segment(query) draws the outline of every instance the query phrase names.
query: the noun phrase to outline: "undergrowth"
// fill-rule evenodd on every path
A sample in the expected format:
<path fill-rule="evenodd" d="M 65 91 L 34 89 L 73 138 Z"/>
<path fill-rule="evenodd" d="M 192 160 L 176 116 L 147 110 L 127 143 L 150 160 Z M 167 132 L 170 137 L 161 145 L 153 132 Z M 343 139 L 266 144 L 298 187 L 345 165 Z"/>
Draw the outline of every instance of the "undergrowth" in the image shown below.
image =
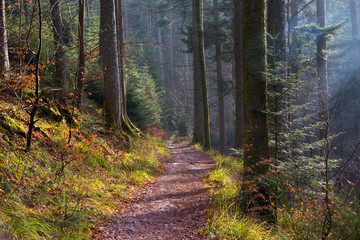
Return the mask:
<path fill-rule="evenodd" d="M 2 121 L 0 132 L 0 238 L 25 239 L 89 239 L 99 223 L 112 217 L 115 212 L 124 205 L 124 200 L 132 198 L 133 194 L 163 169 L 160 160 L 170 156 L 164 141 L 157 137 L 148 136 L 146 140 L 132 138 L 116 133 L 108 133 L 103 130 L 100 114 L 96 109 L 89 107 L 88 113 L 77 114 L 76 120 L 71 127 L 65 120 L 55 121 L 39 114 L 40 118 L 36 124 L 36 130 L 34 134 L 32 150 L 28 152 L 24 151 L 25 139 L 21 133 L 27 129 L 28 116 L 17 103 L 11 104 L 8 99 L 4 101 L 0 99 L 0 117 L 11 121 Z"/>
<path fill-rule="evenodd" d="M 241 197 L 244 193 L 245 189 L 242 185 L 241 177 L 243 170 L 242 161 L 237 158 L 223 156 L 217 153 L 212 153 L 217 165 L 216 169 L 203 177 L 210 191 L 210 207 L 211 211 L 207 227 L 205 232 L 212 239 L 247 239 L 251 240 L 260 239 L 300 239 L 326 239 L 337 240 L 342 239 L 347 240 L 360 239 L 360 209 L 357 197 L 350 194 L 355 190 L 350 186 L 346 186 L 342 184 L 337 184 L 335 189 L 331 184 L 330 202 L 327 207 L 324 203 L 324 195 L 319 193 L 319 187 L 307 188 L 303 185 L 297 185 L 293 177 L 299 172 L 270 174 L 266 176 L 277 188 L 273 190 L 275 200 L 277 223 L 269 223 L 263 222 L 250 212 L 244 213 L 240 207 Z M 324 218 L 325 220 L 329 211 L 331 214 L 331 228 L 328 235 L 324 236 Z"/>
<path fill-rule="evenodd" d="M 240 191 L 240 177 L 242 169 L 242 162 L 230 157 L 225 157 L 217 153 L 213 153 L 214 159 L 217 165 L 216 169 L 204 177 L 208 187 L 210 188 L 210 206 L 211 210 L 207 228 L 205 232 L 212 239 L 225 239 L 229 240 L 236 239 L 252 240 L 267 239 L 271 232 L 261 223 L 254 218 L 252 218 L 243 214 L 236 204 L 238 195 Z"/>

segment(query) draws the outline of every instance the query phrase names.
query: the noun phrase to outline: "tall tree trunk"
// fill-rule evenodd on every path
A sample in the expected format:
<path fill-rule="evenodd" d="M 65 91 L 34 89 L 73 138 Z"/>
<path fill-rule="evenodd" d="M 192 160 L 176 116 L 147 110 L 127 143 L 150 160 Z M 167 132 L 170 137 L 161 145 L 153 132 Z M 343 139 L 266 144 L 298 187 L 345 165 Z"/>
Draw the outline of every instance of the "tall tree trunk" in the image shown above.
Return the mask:
<path fill-rule="evenodd" d="M 259 212 L 262 217 L 267 220 L 273 220 L 273 214 L 269 209 L 263 207 L 269 207 L 269 198 L 268 187 L 262 181 L 257 181 L 258 177 L 266 174 L 269 168 L 269 164 L 262 162 L 269 158 L 268 134 L 268 122 L 266 112 L 266 103 L 267 105 L 266 93 L 267 89 L 266 84 L 266 72 L 267 68 L 266 57 L 266 41 L 265 20 L 266 0 L 248 0 L 243 2 L 242 10 L 243 30 L 243 57 L 244 62 L 243 83 L 244 115 L 244 174 L 245 180 L 254 181 L 257 186 L 257 193 L 251 196 L 260 208 Z"/>
<path fill-rule="evenodd" d="M 119 69 L 120 79 L 121 97 L 121 101 L 123 114 L 126 114 L 126 88 L 125 69 L 125 62 L 124 58 L 125 54 L 125 44 L 124 31 L 123 18 L 123 14 L 122 10 L 123 4 L 122 0 L 115 0 L 116 6 L 116 23 L 117 37 L 118 57 Z"/>
<path fill-rule="evenodd" d="M 164 75 L 163 58 L 163 53 L 162 35 L 160 23 L 161 17 L 160 13 L 157 13 L 157 22 L 156 26 L 157 30 L 157 34 L 158 52 L 159 57 L 161 72 L 162 76 L 164 79 Z M 159 6 L 160 2 L 159 0 L 156 1 L 157 6 Z"/>
<path fill-rule="evenodd" d="M 285 0 L 268 0 L 267 4 L 268 8 L 267 15 L 267 32 L 273 37 L 268 39 L 269 47 L 273 50 L 272 54 L 268 54 L 268 61 L 269 67 L 275 67 L 276 62 L 284 62 L 286 59 L 286 45 L 285 24 L 285 20 L 286 16 L 285 11 Z"/>
<path fill-rule="evenodd" d="M 222 46 L 220 41 L 216 39 L 215 47 L 216 51 L 215 55 L 216 55 L 217 77 L 218 98 L 219 124 L 219 135 L 220 149 L 220 153 L 224 154 L 226 150 L 226 144 L 225 113 L 224 92 L 223 72 L 222 59 Z M 220 23 L 219 8 L 219 0 L 214 0 L 214 3 L 213 1 L 215 15 L 214 16 L 215 23 L 218 27 Z"/>
<path fill-rule="evenodd" d="M 66 73 L 65 58 L 64 46 L 63 35 L 63 31 L 61 15 L 60 8 L 60 4 L 58 3 L 62 0 L 50 0 L 50 9 L 51 17 L 53 25 L 54 43 L 55 47 L 55 64 L 56 76 L 55 78 L 57 83 L 59 84 L 63 91 L 63 95 L 65 96 L 65 94 L 68 88 L 68 81 Z"/>
<path fill-rule="evenodd" d="M 4 77 L 4 75 L 8 74 L 10 70 L 10 65 L 8 51 L 8 46 L 7 33 L 6 26 L 5 7 L 5 0 L 0 0 L 0 78 Z"/>
<path fill-rule="evenodd" d="M 195 25 L 196 27 L 197 40 L 196 47 L 198 51 L 199 60 L 198 65 L 199 63 L 199 79 L 201 87 L 201 91 L 203 111 L 203 120 L 202 124 L 203 130 L 203 147 L 205 151 L 210 150 L 211 146 L 210 139 L 210 121 L 209 110 L 207 90 L 206 73 L 205 63 L 204 42 L 204 37 L 202 19 L 202 0 L 193 0 L 193 5 L 195 13 L 196 23 Z"/>
<path fill-rule="evenodd" d="M 125 53 L 126 55 L 125 46 L 124 23 L 123 4 L 123 0 L 115 0 L 116 24 L 117 41 L 118 69 L 119 73 L 120 101 L 121 125 L 121 129 L 126 131 L 136 137 L 140 137 L 145 138 L 145 137 L 141 132 L 132 122 L 128 116 L 127 112 L 126 99 L 126 85 L 125 62 Z"/>
<path fill-rule="evenodd" d="M 320 33 L 317 43 L 317 73 L 318 77 L 317 81 L 318 85 L 319 110 L 319 121 L 323 124 L 319 131 L 319 137 L 321 141 L 326 138 L 328 133 L 327 132 L 327 127 L 329 115 L 328 108 L 328 95 L 329 95 L 328 91 L 327 68 L 327 62 L 326 55 L 327 43 L 326 36 Z M 317 24 L 321 27 L 326 27 L 326 4 L 325 0 L 316 0 Z"/>
<path fill-rule="evenodd" d="M 116 24 L 115 5 L 115 0 L 100 0 L 100 20 L 101 42 L 102 60 L 103 64 L 104 86 L 104 117 L 106 129 L 121 129 L 121 94 L 120 79 L 118 57 Z"/>
<path fill-rule="evenodd" d="M 78 30 L 79 46 L 78 67 L 77 83 L 76 94 L 76 102 L 78 107 L 81 108 L 82 104 L 83 92 L 84 88 L 85 74 L 86 61 L 85 50 L 85 31 L 84 33 L 85 28 L 84 23 L 85 25 L 85 0 L 79 0 L 79 23 Z"/>
<path fill-rule="evenodd" d="M 204 144 L 204 130 L 203 126 L 204 118 L 204 112 L 202 100 L 203 99 L 201 86 L 202 86 L 200 75 L 200 60 L 198 42 L 199 42 L 198 37 L 199 36 L 198 29 L 199 22 L 198 22 L 196 13 L 196 0 L 192 0 L 192 18 L 193 40 L 193 46 L 192 44 L 193 52 L 193 74 L 194 108 L 194 129 L 192 142 L 197 143 Z"/>
<path fill-rule="evenodd" d="M 242 42 L 242 0 L 234 0 L 234 45 L 235 67 L 234 66 L 235 74 L 235 92 L 236 90 L 235 100 L 235 145 L 238 149 L 243 147 L 244 118 L 244 111 L 242 91 L 243 67 Z"/>

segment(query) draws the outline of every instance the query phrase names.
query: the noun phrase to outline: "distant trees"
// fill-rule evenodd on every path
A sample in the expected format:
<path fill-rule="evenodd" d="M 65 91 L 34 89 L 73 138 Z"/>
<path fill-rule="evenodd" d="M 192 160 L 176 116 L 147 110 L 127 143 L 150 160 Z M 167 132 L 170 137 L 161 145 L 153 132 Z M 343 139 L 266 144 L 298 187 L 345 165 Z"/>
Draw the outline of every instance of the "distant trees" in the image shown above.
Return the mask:
<path fill-rule="evenodd" d="M 1 74 L 0 78 L 1 78 L 10 71 L 10 65 L 8 51 L 8 43 L 6 26 L 5 5 L 5 0 L 0 0 L 0 74 Z"/>
<path fill-rule="evenodd" d="M 79 14 L 78 33 L 79 45 L 78 66 L 76 90 L 76 102 L 78 107 L 81 107 L 83 95 L 85 78 L 86 59 L 85 46 L 85 1 L 87 0 L 79 0 Z"/>
<path fill-rule="evenodd" d="M 61 0 L 50 0 L 50 13 L 52 21 L 53 26 L 54 44 L 55 49 L 54 54 L 55 70 L 55 78 L 58 85 L 62 88 L 63 95 L 64 97 L 66 92 L 68 88 L 68 81 L 66 71 L 66 66 L 64 44 L 64 37 L 62 21 L 60 6 Z"/>

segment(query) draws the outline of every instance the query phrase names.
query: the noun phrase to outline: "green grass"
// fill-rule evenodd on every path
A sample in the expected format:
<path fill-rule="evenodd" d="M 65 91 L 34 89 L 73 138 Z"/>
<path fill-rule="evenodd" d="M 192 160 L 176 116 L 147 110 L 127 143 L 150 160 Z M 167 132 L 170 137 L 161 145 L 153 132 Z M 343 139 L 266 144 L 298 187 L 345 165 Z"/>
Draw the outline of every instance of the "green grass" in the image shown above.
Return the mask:
<path fill-rule="evenodd" d="M 93 109 L 93 113 L 77 119 L 78 125 L 72 131 L 71 141 L 68 145 L 69 127 L 65 121 L 57 122 L 40 118 L 36 125 L 40 129 L 35 131 L 32 151 L 24 153 L 25 138 L 15 137 L 7 131 L 0 131 L 0 232 L 6 233 L 15 239 L 88 239 L 99 224 L 112 217 L 115 212 L 124 205 L 124 200 L 130 199 L 139 188 L 152 180 L 157 173 L 161 172 L 162 168 L 161 160 L 170 157 L 164 141 L 150 136 L 146 140 L 136 139 L 131 139 L 125 143 L 122 134 L 104 134 L 100 117 Z M 20 128 L 27 129 L 24 119 L 27 115 L 21 109 L 11 111 L 18 106 L 0 101 L 0 106 L 10 123 L 16 122 Z"/>
<path fill-rule="evenodd" d="M 281 176 L 276 185 L 278 189 L 274 191 L 278 194 L 277 221 L 275 224 L 269 224 L 261 221 L 249 214 L 245 215 L 239 207 L 239 203 L 243 193 L 241 186 L 242 161 L 231 157 L 225 157 L 217 153 L 212 153 L 217 165 L 216 169 L 204 176 L 205 183 L 210 189 L 210 204 L 211 210 L 209 220 L 205 231 L 211 239 L 269 239 L 284 240 L 297 239 L 301 240 L 306 239 L 323 239 L 325 217 L 328 212 L 327 208 L 321 195 L 314 194 L 308 189 L 304 189 L 304 186 L 299 186 L 291 185 L 291 175 Z M 333 240 L 344 239 L 349 240 L 356 239 L 360 239 L 360 206 L 356 196 L 349 200 L 349 185 L 342 190 L 332 190 L 330 194 L 331 226 L 326 239 Z M 275 175 L 269 174 L 268 178 L 273 179 Z"/>
<path fill-rule="evenodd" d="M 212 153 L 217 165 L 216 169 L 204 176 L 204 179 L 210 189 L 210 205 L 211 209 L 210 216 L 205 232 L 211 239 L 222 239 L 233 240 L 238 239 L 251 240 L 268 239 L 270 235 L 270 231 L 263 224 L 258 222 L 256 219 L 243 215 L 240 209 L 238 209 L 236 203 L 240 188 L 240 177 L 242 169 L 242 162 L 230 157 L 225 157 L 217 153 Z"/>

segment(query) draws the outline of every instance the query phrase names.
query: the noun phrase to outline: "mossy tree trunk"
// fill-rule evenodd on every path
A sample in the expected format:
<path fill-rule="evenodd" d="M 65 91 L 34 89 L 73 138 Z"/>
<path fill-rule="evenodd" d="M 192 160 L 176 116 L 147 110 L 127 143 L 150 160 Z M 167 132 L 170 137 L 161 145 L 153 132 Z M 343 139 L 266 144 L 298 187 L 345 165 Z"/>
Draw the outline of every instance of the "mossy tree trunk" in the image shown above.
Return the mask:
<path fill-rule="evenodd" d="M 236 116 L 235 122 L 236 126 L 235 127 L 235 145 L 238 149 L 243 147 L 243 142 L 244 120 L 244 113 L 243 102 L 242 89 L 243 67 L 242 42 L 242 0 L 234 0 L 234 54 L 235 60 L 234 58 L 235 64 L 235 89 L 236 93 L 235 98 L 235 118 Z"/>
<path fill-rule="evenodd" d="M 243 40 L 242 44 L 243 48 L 243 89 L 244 111 L 244 181 L 254 181 L 257 187 L 257 192 L 251 195 L 252 200 L 260 210 L 257 210 L 263 219 L 269 220 L 273 219 L 272 211 L 269 210 L 269 197 L 268 186 L 262 181 L 260 176 L 266 175 L 269 169 L 269 165 L 263 161 L 269 159 L 268 130 L 268 123 L 266 111 L 267 98 L 266 95 L 267 88 L 266 83 L 266 72 L 267 68 L 266 57 L 266 45 L 265 16 L 266 0 L 248 0 L 243 2 L 242 8 L 243 32 Z"/>
<path fill-rule="evenodd" d="M 78 107 L 81 108 L 84 88 L 85 74 L 86 63 L 85 46 L 85 0 L 79 0 L 79 19 L 78 30 L 79 46 L 78 67 L 77 79 L 76 94 L 76 102 Z"/>
<path fill-rule="evenodd" d="M 10 65 L 8 51 L 8 43 L 6 25 L 5 6 L 5 0 L 0 0 L 0 79 L 10 71 Z"/>
<path fill-rule="evenodd" d="M 130 134 L 135 137 L 146 137 L 142 133 L 132 122 L 128 116 L 127 112 L 126 99 L 126 85 L 125 62 L 125 58 L 126 54 L 125 47 L 124 21 L 123 6 L 123 0 L 115 0 L 116 16 L 116 26 L 117 40 L 118 62 L 119 76 L 121 95 L 121 125 L 122 129 Z"/>
<path fill-rule="evenodd" d="M 199 79 L 194 79 L 194 83 L 196 80 L 200 82 L 203 114 L 203 122 L 201 123 L 203 130 L 203 134 L 202 145 L 204 150 L 206 151 L 210 150 L 211 146 L 210 139 L 210 121 L 208 99 L 207 91 L 206 72 L 205 63 L 204 42 L 204 38 L 202 18 L 202 0 L 193 0 L 193 10 L 195 13 L 196 24 L 192 25 L 196 28 L 194 35 L 197 34 L 197 40 L 194 45 L 194 54 L 196 48 L 199 56 L 198 63 L 194 63 L 194 65 L 199 65 Z M 196 117 L 196 111 L 195 114 Z M 195 132 L 194 135 L 195 138 Z"/>
<path fill-rule="evenodd" d="M 104 87 L 104 117 L 106 129 L 121 129 L 122 110 L 121 109 L 122 106 L 121 101 L 122 98 L 121 93 L 120 79 L 118 58 L 116 20 L 115 8 L 115 0 L 100 0 L 100 20 L 101 42 L 101 47 L 103 67 Z"/>
<path fill-rule="evenodd" d="M 204 130 L 203 126 L 204 118 L 203 100 L 202 93 L 200 71 L 200 60 L 198 42 L 199 44 L 198 35 L 199 35 L 198 31 L 198 27 L 199 23 L 197 17 L 196 4 L 196 0 L 192 0 L 192 19 L 193 41 L 192 47 L 193 53 L 193 87 L 194 103 L 193 101 L 194 107 L 194 117 L 193 136 L 192 143 L 194 144 L 199 143 L 203 145 L 204 143 Z"/>
<path fill-rule="evenodd" d="M 54 42 L 55 50 L 54 56 L 55 64 L 55 75 L 56 73 L 55 79 L 57 83 L 62 89 L 62 93 L 64 97 L 68 87 L 68 81 L 66 71 L 64 45 L 63 30 L 60 7 L 61 0 L 50 0 L 50 11 L 53 27 Z"/>

